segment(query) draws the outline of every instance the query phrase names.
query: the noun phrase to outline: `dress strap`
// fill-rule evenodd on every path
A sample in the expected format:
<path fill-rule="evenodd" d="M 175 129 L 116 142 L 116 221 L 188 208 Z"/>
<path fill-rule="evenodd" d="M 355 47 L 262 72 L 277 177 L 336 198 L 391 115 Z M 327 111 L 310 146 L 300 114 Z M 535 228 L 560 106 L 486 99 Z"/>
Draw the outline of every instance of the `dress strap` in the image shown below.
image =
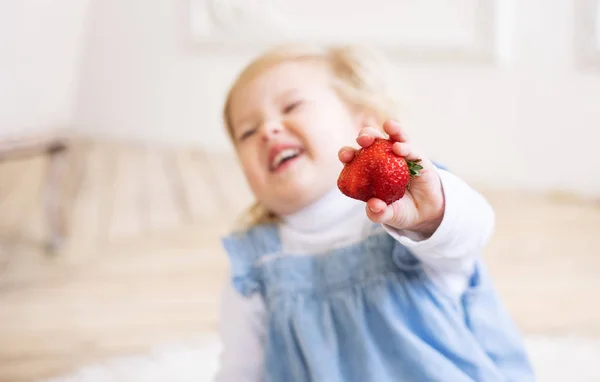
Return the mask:
<path fill-rule="evenodd" d="M 281 251 L 281 244 L 277 226 L 270 224 L 255 226 L 244 232 L 233 233 L 223 238 L 222 243 L 231 261 L 231 274 L 234 287 L 243 295 L 248 296 L 260 289 L 261 280 L 258 264 L 257 264 L 262 257 L 277 253 Z"/>

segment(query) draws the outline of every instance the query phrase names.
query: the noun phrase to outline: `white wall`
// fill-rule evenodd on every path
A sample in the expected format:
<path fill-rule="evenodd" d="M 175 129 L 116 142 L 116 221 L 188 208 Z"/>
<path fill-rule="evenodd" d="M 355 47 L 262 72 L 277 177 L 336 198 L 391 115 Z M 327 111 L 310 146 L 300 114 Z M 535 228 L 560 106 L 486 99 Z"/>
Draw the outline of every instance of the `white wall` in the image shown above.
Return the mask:
<path fill-rule="evenodd" d="M 231 78 L 244 62 L 244 57 L 237 54 L 222 56 L 209 50 L 194 51 L 187 45 L 186 24 L 186 0 L 153 1 L 139 0 L 101 0 L 92 2 L 89 32 L 83 64 L 79 100 L 76 115 L 79 129 L 93 134 L 116 136 L 125 138 L 155 140 L 178 143 L 197 142 L 224 147 L 225 136 L 220 130 L 218 116 L 220 105 L 226 87 Z"/>
<path fill-rule="evenodd" d="M 84 31 L 87 14 L 88 0 L 1 0 L 0 5 L 0 136 L 27 132 L 44 129 L 62 127 L 70 123 L 74 111 L 75 97 L 79 76 L 81 49 L 85 35 Z"/>
<path fill-rule="evenodd" d="M 413 137 L 434 156 L 470 180 L 495 186 L 540 189 L 554 188 L 600 195 L 600 160 L 594 155 L 600 136 L 600 71 L 582 72 L 575 66 L 573 28 L 573 2 L 569 0 L 529 0 L 525 2 L 513 1 L 512 17 L 503 20 L 504 60 L 493 66 L 398 63 L 401 80 L 400 90 L 411 100 L 407 116 Z M 91 17 L 83 64 L 76 118 L 79 128 L 91 134 L 115 136 L 130 139 L 158 140 L 171 143 L 197 143 L 213 149 L 228 149 L 229 145 L 220 125 L 220 107 L 227 85 L 249 57 L 249 53 L 188 46 L 187 0 L 97 0 L 92 3 Z M 378 7 L 374 7 L 373 20 L 377 19 Z"/>

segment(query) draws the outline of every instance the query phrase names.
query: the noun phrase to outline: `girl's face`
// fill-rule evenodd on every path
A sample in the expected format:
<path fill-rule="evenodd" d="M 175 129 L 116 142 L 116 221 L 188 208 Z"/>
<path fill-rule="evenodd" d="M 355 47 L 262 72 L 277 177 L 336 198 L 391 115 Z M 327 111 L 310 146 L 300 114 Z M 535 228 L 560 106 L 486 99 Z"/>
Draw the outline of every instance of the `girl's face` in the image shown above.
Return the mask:
<path fill-rule="evenodd" d="M 291 214 L 312 203 L 336 186 L 337 178 L 343 166 L 336 155 L 342 146 L 352 145 L 363 124 L 339 97 L 330 84 L 330 75 L 321 64 L 305 62 L 285 62 L 268 69 L 238 89 L 231 98 L 229 119 L 232 127 L 235 146 L 248 182 L 256 197 L 262 204 L 277 215 Z"/>

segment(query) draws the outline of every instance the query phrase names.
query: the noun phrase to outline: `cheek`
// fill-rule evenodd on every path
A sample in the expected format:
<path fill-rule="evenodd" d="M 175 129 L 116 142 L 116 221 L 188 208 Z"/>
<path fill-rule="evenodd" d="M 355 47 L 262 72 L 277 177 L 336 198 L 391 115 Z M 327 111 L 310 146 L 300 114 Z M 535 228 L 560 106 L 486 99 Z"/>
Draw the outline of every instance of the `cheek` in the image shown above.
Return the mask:
<path fill-rule="evenodd" d="M 328 116 L 327 130 L 323 133 L 328 136 L 331 140 L 335 140 L 337 145 L 355 145 L 355 140 L 360 130 L 359 126 L 351 112 L 344 105 L 337 102 L 330 106 Z"/>
<path fill-rule="evenodd" d="M 243 152 L 238 152 L 238 157 L 244 174 L 250 186 L 254 189 L 259 185 L 262 179 L 262 174 L 259 161 L 256 156 L 251 154 L 252 153 L 241 151 Z"/>
<path fill-rule="evenodd" d="M 357 132 L 350 128 L 346 124 L 342 126 L 338 125 L 326 126 L 318 130 L 307 132 L 307 136 L 311 149 L 311 153 L 314 159 L 320 162 L 325 162 L 329 164 L 338 162 L 338 151 L 344 146 L 357 146 L 355 140 L 357 136 Z"/>

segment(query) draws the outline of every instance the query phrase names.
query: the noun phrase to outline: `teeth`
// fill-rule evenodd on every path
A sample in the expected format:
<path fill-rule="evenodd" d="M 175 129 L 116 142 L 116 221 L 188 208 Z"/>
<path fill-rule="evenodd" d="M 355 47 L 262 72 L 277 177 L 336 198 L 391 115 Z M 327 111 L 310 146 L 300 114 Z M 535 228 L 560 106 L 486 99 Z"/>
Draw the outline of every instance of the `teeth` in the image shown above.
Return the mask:
<path fill-rule="evenodd" d="M 295 156 L 299 154 L 300 153 L 300 149 L 285 149 L 278 153 L 275 157 L 271 165 L 271 169 L 276 169 L 283 161 L 287 159 Z"/>

